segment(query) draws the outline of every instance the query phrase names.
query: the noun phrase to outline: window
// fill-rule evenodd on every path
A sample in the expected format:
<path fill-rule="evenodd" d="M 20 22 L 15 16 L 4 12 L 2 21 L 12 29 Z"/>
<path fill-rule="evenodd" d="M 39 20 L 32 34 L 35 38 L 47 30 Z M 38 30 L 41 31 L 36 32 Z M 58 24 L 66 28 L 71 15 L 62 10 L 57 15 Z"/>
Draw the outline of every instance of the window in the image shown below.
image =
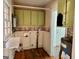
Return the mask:
<path fill-rule="evenodd" d="M 11 33 L 11 26 L 10 13 L 10 7 L 8 7 L 8 6 L 5 2 L 4 4 L 4 10 L 3 11 L 4 15 L 3 13 L 4 17 L 4 36 L 5 38 L 9 36 Z"/>

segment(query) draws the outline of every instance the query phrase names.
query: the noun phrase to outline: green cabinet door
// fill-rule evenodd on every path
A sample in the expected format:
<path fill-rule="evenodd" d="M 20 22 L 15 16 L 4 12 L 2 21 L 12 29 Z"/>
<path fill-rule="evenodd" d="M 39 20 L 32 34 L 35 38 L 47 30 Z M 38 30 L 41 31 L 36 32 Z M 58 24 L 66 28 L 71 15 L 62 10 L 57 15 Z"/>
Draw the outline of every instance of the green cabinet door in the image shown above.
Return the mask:
<path fill-rule="evenodd" d="M 46 12 L 39 10 L 40 11 L 36 10 L 23 9 L 15 9 L 15 13 L 17 20 L 17 26 L 43 26 L 45 22 L 45 14 L 44 13 Z"/>
<path fill-rule="evenodd" d="M 37 11 L 35 10 L 31 10 L 31 25 L 33 26 L 37 26 L 37 17 L 38 19 L 37 15 Z"/>
<path fill-rule="evenodd" d="M 30 10 L 26 9 L 28 10 L 24 10 L 24 26 L 30 26 L 30 21 L 31 15 Z"/>
<path fill-rule="evenodd" d="M 74 21 L 74 11 L 75 5 L 74 0 L 68 0 L 67 3 L 67 8 L 66 21 L 66 27 L 73 27 Z"/>
<path fill-rule="evenodd" d="M 44 11 L 38 11 L 38 26 L 43 26 L 45 22 L 45 18 Z"/>
<path fill-rule="evenodd" d="M 23 10 L 17 9 L 15 9 L 15 13 L 17 20 L 16 19 L 17 25 L 17 26 L 21 26 L 20 27 L 24 25 L 23 22 Z"/>

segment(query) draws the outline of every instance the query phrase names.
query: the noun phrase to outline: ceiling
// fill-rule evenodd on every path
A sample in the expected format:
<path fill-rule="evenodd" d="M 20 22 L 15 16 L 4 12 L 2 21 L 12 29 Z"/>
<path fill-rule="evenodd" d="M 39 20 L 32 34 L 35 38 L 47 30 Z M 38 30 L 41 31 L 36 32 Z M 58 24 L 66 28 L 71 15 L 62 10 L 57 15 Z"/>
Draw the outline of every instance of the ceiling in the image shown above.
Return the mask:
<path fill-rule="evenodd" d="M 31 6 L 44 6 L 53 0 L 13 0 L 14 4 L 24 5 Z"/>

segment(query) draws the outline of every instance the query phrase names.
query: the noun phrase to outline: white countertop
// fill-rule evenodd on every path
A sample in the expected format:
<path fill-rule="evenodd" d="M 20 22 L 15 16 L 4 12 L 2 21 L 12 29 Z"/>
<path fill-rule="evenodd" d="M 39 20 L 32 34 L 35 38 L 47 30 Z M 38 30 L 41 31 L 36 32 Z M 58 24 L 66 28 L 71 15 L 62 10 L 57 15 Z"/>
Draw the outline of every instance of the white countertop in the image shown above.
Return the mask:
<path fill-rule="evenodd" d="M 20 37 L 13 37 L 9 38 L 6 44 L 6 48 L 11 49 L 18 48 L 20 43 Z"/>

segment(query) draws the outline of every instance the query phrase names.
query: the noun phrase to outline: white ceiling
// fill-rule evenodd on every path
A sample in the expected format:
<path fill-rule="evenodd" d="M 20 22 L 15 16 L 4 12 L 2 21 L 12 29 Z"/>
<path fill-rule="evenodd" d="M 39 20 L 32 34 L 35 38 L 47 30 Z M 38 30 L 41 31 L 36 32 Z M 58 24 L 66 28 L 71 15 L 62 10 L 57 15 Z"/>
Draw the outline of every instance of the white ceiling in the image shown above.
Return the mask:
<path fill-rule="evenodd" d="M 23 5 L 34 6 L 43 6 L 47 4 L 51 1 L 53 0 L 13 0 L 14 4 L 18 4 L 21 5 L 19 4 Z"/>

